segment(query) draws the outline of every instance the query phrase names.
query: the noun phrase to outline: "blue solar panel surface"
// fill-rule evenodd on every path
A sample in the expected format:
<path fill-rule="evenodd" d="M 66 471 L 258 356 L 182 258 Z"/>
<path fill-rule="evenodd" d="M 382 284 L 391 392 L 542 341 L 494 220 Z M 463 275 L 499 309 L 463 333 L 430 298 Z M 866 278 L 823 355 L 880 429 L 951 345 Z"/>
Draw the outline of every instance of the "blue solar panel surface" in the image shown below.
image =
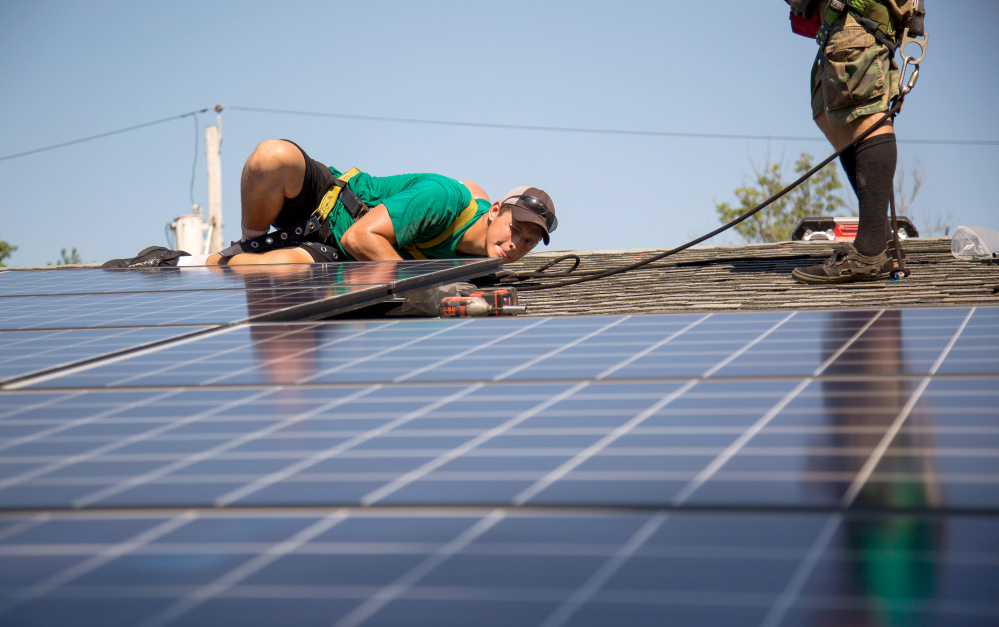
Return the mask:
<path fill-rule="evenodd" d="M 0 330 L 55 329 L 106 327 L 144 327 L 164 325 L 224 325 L 246 320 L 299 319 L 318 314 L 332 314 L 437 282 L 447 282 L 491 272 L 497 265 L 495 260 L 470 259 L 396 262 L 357 262 L 349 264 L 299 264 L 267 266 L 200 267 L 134 269 L 0 272 Z"/>
<path fill-rule="evenodd" d="M 804 625 L 859 624 L 987 625 L 999 621 L 993 586 L 999 579 L 999 308 L 539 319 L 413 320 L 243 324 L 18 383 L 0 395 L 0 574 L 0 623 L 9 624 L 193 625 L 222 623 L 330 625 Z"/>
<path fill-rule="evenodd" d="M 0 383 L 8 379 L 58 367 L 118 351 L 178 337 L 205 327 L 141 327 L 120 329 L 86 329 L 7 332 L 0 332 L 0 354 L 4 355 L 0 365 Z"/>
<path fill-rule="evenodd" d="M 204 267 L 53 271 L 0 271 L 0 347 L 5 358 L 0 365 L 0 383 L 38 371 L 58 367 L 215 327 L 220 328 L 249 320 L 298 319 L 335 314 L 431 284 L 490 272 L 496 265 L 496 261 L 472 259 L 399 262 L 363 262 L 348 264 L 308 264 L 221 268 Z"/>

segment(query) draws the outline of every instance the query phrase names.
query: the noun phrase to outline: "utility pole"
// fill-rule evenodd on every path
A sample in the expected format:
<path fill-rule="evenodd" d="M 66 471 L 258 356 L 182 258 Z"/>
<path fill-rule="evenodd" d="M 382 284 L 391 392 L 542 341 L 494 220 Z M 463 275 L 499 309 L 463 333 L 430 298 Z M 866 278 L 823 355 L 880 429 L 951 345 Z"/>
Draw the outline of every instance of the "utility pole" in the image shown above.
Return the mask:
<path fill-rule="evenodd" d="M 205 131 L 205 137 L 207 157 L 207 179 L 209 214 L 207 239 L 206 243 L 209 254 L 217 253 L 223 249 L 222 193 L 221 176 L 221 115 L 222 107 L 218 104 L 215 108 L 217 115 L 217 124 L 206 126 Z"/>

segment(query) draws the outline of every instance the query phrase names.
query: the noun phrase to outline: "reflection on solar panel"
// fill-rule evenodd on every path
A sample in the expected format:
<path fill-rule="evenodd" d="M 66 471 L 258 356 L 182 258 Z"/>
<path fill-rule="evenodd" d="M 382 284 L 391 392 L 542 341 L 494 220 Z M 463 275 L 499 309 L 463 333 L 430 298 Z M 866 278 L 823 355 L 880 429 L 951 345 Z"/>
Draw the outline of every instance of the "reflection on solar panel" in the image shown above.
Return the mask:
<path fill-rule="evenodd" d="M 470 259 L 399 262 L 363 262 L 347 264 L 228 267 L 151 268 L 140 270 L 100 270 L 0 272 L 0 346 L 6 359 L 0 367 L 0 382 L 116 352 L 213 330 L 250 320 L 305 319 L 339 313 L 421 287 L 491 272 L 497 265 L 495 260 Z"/>
<path fill-rule="evenodd" d="M 21 381 L 0 399 L 0 616 L 6 624 L 194 625 L 208 624 L 397 625 L 663 625 L 995 624 L 999 619 L 994 593 L 999 568 L 999 308 L 541 319 L 414 320 L 243 324 Z"/>
<path fill-rule="evenodd" d="M 497 267 L 496 260 L 433 260 L 402 262 L 357 262 L 349 264 L 295 264 L 283 266 L 254 266 L 127 269 L 101 270 L 0 272 L 0 329 L 48 329 L 226 324 L 247 320 L 301 319 L 316 315 L 328 315 L 382 300 L 390 295 L 436 283 L 489 273 Z"/>

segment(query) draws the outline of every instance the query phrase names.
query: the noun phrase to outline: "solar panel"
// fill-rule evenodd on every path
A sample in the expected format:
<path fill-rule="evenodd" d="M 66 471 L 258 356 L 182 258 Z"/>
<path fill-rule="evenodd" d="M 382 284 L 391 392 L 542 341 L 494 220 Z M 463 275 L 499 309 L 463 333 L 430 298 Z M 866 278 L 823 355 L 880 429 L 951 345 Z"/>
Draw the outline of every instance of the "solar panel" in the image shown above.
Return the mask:
<path fill-rule="evenodd" d="M 6 359 L 0 364 L 0 385 L 42 371 L 62 368 L 105 356 L 238 323 L 245 320 L 302 319 L 335 314 L 436 283 L 452 281 L 489 272 L 496 268 L 496 260 L 469 259 L 337 264 L 307 264 L 247 267 L 208 267 L 54 271 L 0 271 L 0 347 Z"/>
<path fill-rule="evenodd" d="M 55 272 L 49 270 L 0 272 L 0 294 L 7 296 L 30 296 L 68 294 L 103 294 L 178 291 L 278 289 L 307 289 L 332 285 L 390 285 L 394 291 L 406 287 L 408 283 L 429 273 L 442 273 L 446 280 L 450 276 L 468 276 L 468 269 L 487 272 L 496 267 L 496 260 L 471 259 L 432 259 L 413 261 L 352 262 L 348 264 L 299 264 L 256 266 L 230 266 L 156 267 L 137 269 L 78 269 Z"/>
<path fill-rule="evenodd" d="M 209 374 L 213 384 L 267 382 L 271 365 L 287 363 L 292 354 L 300 370 L 294 384 L 351 383 L 601 380 L 835 376 L 846 375 L 911 376 L 925 374 L 958 331 L 960 336 L 939 368 L 948 374 L 974 374 L 994 368 L 999 320 L 992 310 L 943 309 L 872 312 L 811 312 L 539 319 L 526 318 L 355 322 L 246 326 L 189 344 L 46 382 L 47 387 L 201 385 Z M 230 373 L 229 364 L 240 365 Z"/>
<path fill-rule="evenodd" d="M 348 264 L 303 264 L 252 266 L 89 270 L 0 272 L 0 329 L 59 329 L 105 327 L 140 327 L 166 325 L 220 325 L 246 320 L 299 319 L 317 315 L 329 315 L 424 286 L 489 273 L 497 267 L 497 260 L 472 259 L 393 262 L 356 262 Z"/>
<path fill-rule="evenodd" d="M 984 625 L 994 623 L 998 613 L 993 599 L 999 529 L 995 519 L 954 515 L 946 520 L 909 515 L 802 513 L 612 513 L 489 511 L 473 509 L 443 514 L 402 511 L 341 510 L 302 512 L 161 512 L 128 517 L 117 514 L 26 516 L 8 519 L 2 555 L 8 594 L 0 604 L 6 625 L 47 624 L 100 625 L 427 625 L 747 625 L 900 624 Z"/>
<path fill-rule="evenodd" d="M 992 624 L 999 619 L 993 588 L 999 569 L 999 431 L 994 424 L 999 398 L 999 308 L 981 308 L 540 319 L 400 320 L 242 324 L 24 380 L 0 394 L 0 572 L 2 624 L 287 624 L 398 625 Z"/>
<path fill-rule="evenodd" d="M 0 352 L 4 357 L 0 364 L 0 383 L 12 378 L 24 376 L 101 356 L 108 353 L 158 342 L 203 329 L 205 327 L 145 327 L 143 328 L 0 332 Z"/>

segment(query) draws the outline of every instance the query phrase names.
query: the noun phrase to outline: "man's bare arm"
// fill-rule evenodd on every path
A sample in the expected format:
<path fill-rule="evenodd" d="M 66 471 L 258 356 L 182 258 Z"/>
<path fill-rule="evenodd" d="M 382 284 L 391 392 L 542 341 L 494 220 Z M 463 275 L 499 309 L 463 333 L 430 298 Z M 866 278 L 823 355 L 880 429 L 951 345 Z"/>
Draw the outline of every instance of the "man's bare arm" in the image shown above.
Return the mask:
<path fill-rule="evenodd" d="M 340 243 L 344 251 L 357 260 L 401 260 L 402 258 L 393 247 L 397 241 L 395 236 L 393 224 L 386 208 L 382 203 L 371 209 L 348 229 L 340 239 Z"/>

